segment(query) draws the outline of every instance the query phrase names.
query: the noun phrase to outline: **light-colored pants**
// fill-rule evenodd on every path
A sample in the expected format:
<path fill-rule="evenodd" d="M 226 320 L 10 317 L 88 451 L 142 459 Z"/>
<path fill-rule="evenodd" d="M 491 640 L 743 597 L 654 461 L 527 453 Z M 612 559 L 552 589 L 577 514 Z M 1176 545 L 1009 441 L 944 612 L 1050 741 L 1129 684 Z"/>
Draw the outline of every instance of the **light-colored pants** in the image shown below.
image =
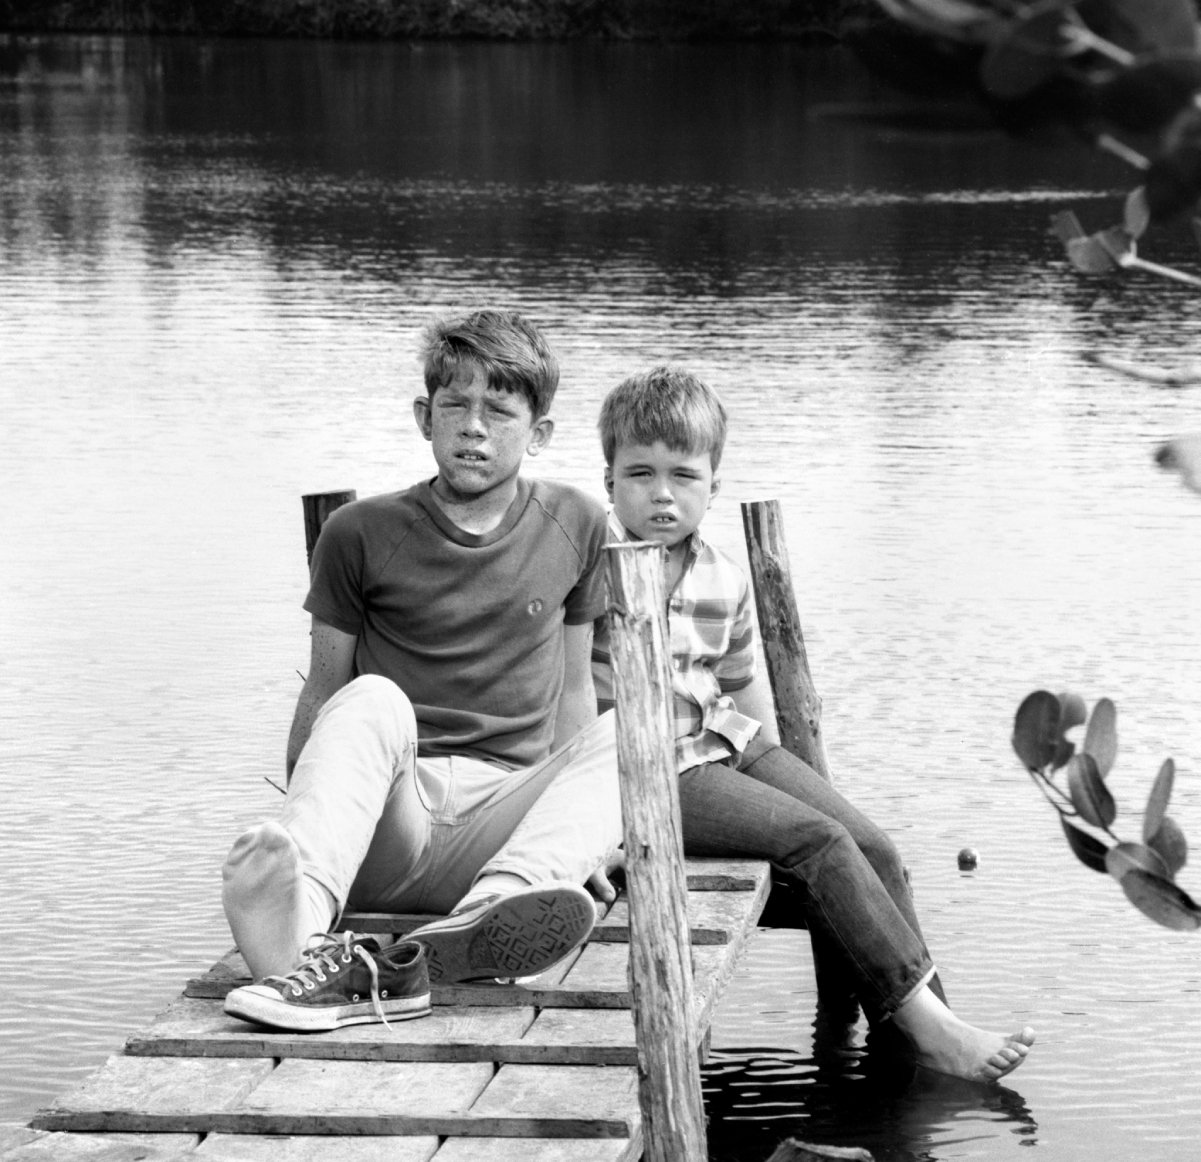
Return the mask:
<path fill-rule="evenodd" d="M 613 712 L 607 713 L 540 764 L 516 771 L 470 757 L 417 758 L 417 725 L 409 698 L 389 679 L 365 674 L 342 688 L 323 706 L 294 770 L 280 821 L 298 845 L 303 871 L 332 893 L 339 909 L 443 913 L 453 910 L 480 874 L 506 872 L 531 882 L 552 879 L 583 883 L 622 840 Z"/>

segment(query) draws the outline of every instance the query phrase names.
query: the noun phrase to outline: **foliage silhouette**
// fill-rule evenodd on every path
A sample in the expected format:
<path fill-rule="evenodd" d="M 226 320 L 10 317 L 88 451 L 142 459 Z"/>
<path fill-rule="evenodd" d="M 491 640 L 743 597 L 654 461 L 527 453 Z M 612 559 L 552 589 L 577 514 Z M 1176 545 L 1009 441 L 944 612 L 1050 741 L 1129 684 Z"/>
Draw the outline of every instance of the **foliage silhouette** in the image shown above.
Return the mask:
<path fill-rule="evenodd" d="M 1179 825 L 1167 814 L 1176 768 L 1171 758 L 1165 759 L 1154 782 L 1144 814 L 1141 842 L 1124 841 L 1112 830 L 1118 807 L 1105 782 L 1117 756 L 1116 708 L 1110 699 L 1101 698 L 1086 717 L 1084 700 L 1072 693 L 1056 695 L 1041 689 L 1027 696 L 1016 711 L 1012 742 L 1014 750 L 1048 801 L 1057 810 L 1070 849 L 1087 868 L 1115 877 L 1133 906 L 1160 925 L 1179 930 L 1194 930 L 1201 926 L 1201 909 L 1174 879 L 1187 860 L 1187 841 Z M 1088 723 L 1079 749 L 1066 732 Z M 1057 772 L 1066 769 L 1066 789 L 1056 781 Z"/>
<path fill-rule="evenodd" d="M 1143 181 L 1128 194 L 1119 224 L 1088 234 L 1077 222 L 1066 236 L 1061 222 L 1053 230 L 1064 243 L 1068 260 L 1081 274 L 1096 275 L 1136 269 L 1201 286 L 1201 277 L 1143 260 L 1136 245 L 1148 228 L 1195 212 L 1201 192 L 1201 43 L 1193 0 L 876 0 L 876 14 L 848 22 L 844 36 L 871 71 L 900 88 L 928 97 L 971 103 L 1013 134 L 1044 135 L 1055 130 L 1068 132 L 1139 170 Z"/>

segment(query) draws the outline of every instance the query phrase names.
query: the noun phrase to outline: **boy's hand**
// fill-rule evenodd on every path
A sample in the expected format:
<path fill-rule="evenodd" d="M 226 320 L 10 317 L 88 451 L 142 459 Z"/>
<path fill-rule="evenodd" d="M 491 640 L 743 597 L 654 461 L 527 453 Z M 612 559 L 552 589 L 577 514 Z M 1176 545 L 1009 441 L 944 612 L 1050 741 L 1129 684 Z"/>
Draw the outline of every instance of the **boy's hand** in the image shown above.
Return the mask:
<path fill-rule="evenodd" d="M 593 872 L 586 884 L 600 900 L 606 903 L 614 903 L 619 890 L 609 880 L 609 875 L 625 867 L 625 858 L 624 851 L 619 849 L 606 858 L 605 862 Z"/>

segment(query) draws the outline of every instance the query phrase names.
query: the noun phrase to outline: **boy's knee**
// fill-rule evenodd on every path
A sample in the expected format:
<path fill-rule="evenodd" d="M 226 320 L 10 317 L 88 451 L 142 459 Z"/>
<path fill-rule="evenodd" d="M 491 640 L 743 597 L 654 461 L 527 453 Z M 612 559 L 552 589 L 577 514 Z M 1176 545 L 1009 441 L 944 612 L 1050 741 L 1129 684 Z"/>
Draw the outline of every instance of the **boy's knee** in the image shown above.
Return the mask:
<path fill-rule="evenodd" d="M 831 860 L 838 861 L 857 858 L 857 846 L 854 839 L 843 825 L 832 819 L 826 817 L 816 821 L 810 820 L 802 827 L 788 835 L 789 852 L 781 862 L 786 866 L 798 866 L 813 861 L 827 862 Z"/>
<path fill-rule="evenodd" d="M 322 709 L 322 716 L 338 713 L 352 714 L 380 731 L 398 730 L 407 738 L 416 737 L 416 720 L 411 701 L 394 681 L 381 675 L 365 674 L 353 679 L 334 694 Z"/>
<path fill-rule="evenodd" d="M 874 828 L 860 839 L 859 846 L 865 857 L 882 878 L 892 877 L 903 877 L 903 865 L 899 851 L 889 836 L 879 828 Z"/>

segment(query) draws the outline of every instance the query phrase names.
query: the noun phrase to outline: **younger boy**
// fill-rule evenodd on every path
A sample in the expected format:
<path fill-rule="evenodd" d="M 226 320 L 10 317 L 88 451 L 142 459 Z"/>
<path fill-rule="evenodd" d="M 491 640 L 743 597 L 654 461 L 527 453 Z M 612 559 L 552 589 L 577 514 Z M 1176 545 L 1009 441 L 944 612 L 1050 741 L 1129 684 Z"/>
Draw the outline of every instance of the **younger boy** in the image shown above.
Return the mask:
<path fill-rule="evenodd" d="M 762 858 L 807 887 L 807 924 L 836 948 L 869 1020 L 889 1020 L 914 1043 L 919 1062 L 941 1072 L 976 1080 L 995 1080 L 1020 1065 L 1034 1039 L 1030 1028 L 1008 1038 L 964 1024 L 944 1005 L 898 854 L 886 835 L 808 766 L 775 743 L 771 695 L 755 673 L 750 589 L 742 569 L 700 537 L 699 525 L 719 487 L 718 470 L 726 436 L 727 416 L 718 396 L 700 380 L 678 368 L 658 367 L 620 383 L 604 400 L 599 423 L 613 538 L 657 542 L 666 548 L 669 635 L 673 657 L 674 718 L 684 845 L 688 855 Z M 612 705 L 613 686 L 606 626 L 598 621 L 593 650 L 593 673 L 601 706 Z"/>
<path fill-rule="evenodd" d="M 235 1015 L 288 1028 L 320 1028 L 429 1011 L 425 971 L 434 982 L 535 974 L 561 958 L 587 936 L 595 914 L 583 884 L 621 842 L 612 714 L 598 718 L 588 659 L 592 622 L 603 612 L 604 511 L 577 489 L 520 477 L 522 461 L 546 447 L 554 427 L 548 413 L 558 382 L 558 363 L 538 330 L 515 313 L 481 311 L 432 325 L 424 345 L 425 394 L 414 400 L 415 419 L 432 448 L 438 475 L 400 492 L 368 498 L 339 509 L 328 519 L 314 550 L 306 608 L 312 615 L 312 657 L 288 743 L 289 788 L 279 819 L 250 829 L 235 842 L 224 870 L 223 904 L 237 944 L 257 983 L 231 992 L 225 1008 Z M 321 936 L 347 907 L 388 912 L 451 912 L 389 950 L 373 941 Z"/>

